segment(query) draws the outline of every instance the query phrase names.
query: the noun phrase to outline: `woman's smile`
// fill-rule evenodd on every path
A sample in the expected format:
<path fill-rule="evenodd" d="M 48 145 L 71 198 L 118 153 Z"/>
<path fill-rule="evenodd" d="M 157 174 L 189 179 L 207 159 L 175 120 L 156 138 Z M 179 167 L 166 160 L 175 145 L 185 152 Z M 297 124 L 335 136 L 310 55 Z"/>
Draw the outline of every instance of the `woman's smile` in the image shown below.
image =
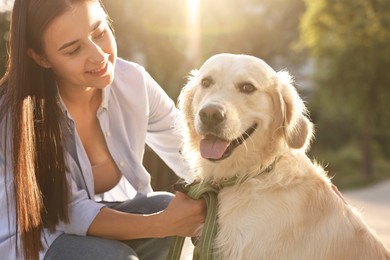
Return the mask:
<path fill-rule="evenodd" d="M 92 70 L 85 72 L 93 76 L 97 76 L 97 77 L 105 75 L 108 69 L 108 64 L 110 63 L 106 62 L 103 67 L 102 67 Z"/>

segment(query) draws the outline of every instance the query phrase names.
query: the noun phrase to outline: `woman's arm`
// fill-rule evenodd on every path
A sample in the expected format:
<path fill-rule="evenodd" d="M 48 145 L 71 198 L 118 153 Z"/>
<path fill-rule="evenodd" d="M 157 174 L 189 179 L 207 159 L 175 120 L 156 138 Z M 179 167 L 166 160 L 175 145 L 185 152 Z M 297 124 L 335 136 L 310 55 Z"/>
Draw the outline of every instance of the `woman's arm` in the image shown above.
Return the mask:
<path fill-rule="evenodd" d="M 180 177 L 190 183 L 193 179 L 190 172 L 189 165 L 180 154 L 182 147 L 183 137 L 177 125 L 178 121 L 178 111 L 173 101 L 161 87 L 151 76 L 150 74 L 144 71 L 145 82 L 147 90 L 147 95 L 149 107 L 149 117 L 148 128 L 146 138 L 146 142 L 161 159 Z"/>
<path fill-rule="evenodd" d="M 194 200 L 189 198 L 183 193 L 177 192 L 175 197 L 164 211 L 148 215 L 124 213 L 108 208 L 102 208 L 90 225 L 87 234 L 89 235 L 103 237 L 112 239 L 123 240 L 142 238 L 160 238 L 170 236 L 195 236 L 197 231 L 204 221 L 205 213 L 205 204 L 203 200 Z"/>

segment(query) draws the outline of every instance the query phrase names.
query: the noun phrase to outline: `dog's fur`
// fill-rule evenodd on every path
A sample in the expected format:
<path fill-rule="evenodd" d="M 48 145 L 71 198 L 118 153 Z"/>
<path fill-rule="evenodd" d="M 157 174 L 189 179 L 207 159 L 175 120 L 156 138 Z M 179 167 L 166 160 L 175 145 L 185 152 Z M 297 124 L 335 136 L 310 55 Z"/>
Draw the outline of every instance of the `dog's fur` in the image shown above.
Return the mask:
<path fill-rule="evenodd" d="M 236 185 L 222 189 L 218 196 L 219 203 L 218 218 L 219 230 L 215 240 L 215 248 L 223 260 L 238 259 L 333 259 L 390 259 L 390 254 L 374 233 L 365 223 L 353 207 L 347 204 L 332 188 L 331 182 L 323 168 L 309 159 L 305 153 L 312 137 L 312 124 L 309 120 L 305 106 L 291 82 L 291 78 L 287 72 L 276 72 L 262 60 L 252 56 L 228 54 L 218 54 L 207 60 L 199 70 L 195 71 L 179 96 L 179 106 L 183 117 L 181 121 L 186 135 L 184 142 L 183 154 L 190 162 L 196 180 L 219 182 L 235 176 L 239 177 Z M 257 124 L 256 130 L 226 158 L 218 160 L 218 158 L 204 159 L 200 153 L 200 142 L 207 136 L 217 136 L 223 140 L 245 139 L 242 134 L 255 123 Z M 206 125 L 204 121 L 205 115 L 209 120 Z M 216 121 L 213 125 L 210 120 Z"/>

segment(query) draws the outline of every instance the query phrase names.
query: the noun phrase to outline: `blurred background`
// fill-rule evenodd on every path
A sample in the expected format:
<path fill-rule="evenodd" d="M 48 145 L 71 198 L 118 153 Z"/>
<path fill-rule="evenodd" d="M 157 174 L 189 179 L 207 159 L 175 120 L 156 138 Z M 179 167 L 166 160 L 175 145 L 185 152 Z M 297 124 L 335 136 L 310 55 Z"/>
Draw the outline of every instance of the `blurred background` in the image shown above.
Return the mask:
<path fill-rule="evenodd" d="M 390 178 L 390 111 L 388 107 L 390 100 L 390 0 L 188 0 L 105 0 L 104 4 L 112 20 L 117 40 L 119 57 L 141 63 L 175 101 L 191 70 L 198 67 L 211 55 L 223 52 L 250 54 L 263 59 L 276 70 L 288 70 L 295 78 L 295 85 L 306 103 L 316 127 L 316 136 L 308 156 L 325 166 L 334 183 L 341 189 L 355 188 Z M 145 156 L 145 164 L 152 176 L 152 184 L 156 190 L 169 190 L 178 179 L 148 147 Z M 6 43 L 8 37 L 9 21 L 13 0 L 0 0 L 0 74 L 3 75 L 7 56 Z"/>

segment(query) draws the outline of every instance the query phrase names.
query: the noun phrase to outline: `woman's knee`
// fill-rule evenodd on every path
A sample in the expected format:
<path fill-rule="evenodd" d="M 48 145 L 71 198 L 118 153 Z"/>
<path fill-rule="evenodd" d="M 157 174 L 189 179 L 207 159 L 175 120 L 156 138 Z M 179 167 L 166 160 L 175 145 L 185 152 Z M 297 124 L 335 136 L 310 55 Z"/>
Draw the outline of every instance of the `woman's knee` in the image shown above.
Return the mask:
<path fill-rule="evenodd" d="M 172 200 L 174 196 L 172 193 L 166 192 L 153 192 L 148 194 L 139 194 L 134 198 L 130 200 L 124 202 L 118 203 L 110 207 L 116 210 L 129 213 L 144 214 L 150 214 L 158 212 L 164 210 Z"/>
<path fill-rule="evenodd" d="M 162 210 L 166 209 L 170 202 L 173 200 L 174 196 L 172 193 L 167 192 L 163 192 L 159 191 L 161 192 L 155 192 L 147 194 L 148 199 L 150 200 L 151 206 L 153 208 L 154 212 L 162 211 Z"/>
<path fill-rule="evenodd" d="M 55 260 L 76 259 L 84 260 L 109 259 L 124 259 L 137 260 L 139 259 L 135 251 L 130 247 L 124 243 L 119 241 L 89 236 L 80 236 L 64 234 L 55 240 L 48 250 L 44 258 L 46 260 L 57 259 Z"/>
<path fill-rule="evenodd" d="M 167 237 L 165 238 L 155 238 L 139 239 L 124 241 L 124 242 L 136 251 L 140 259 L 145 260 L 163 260 L 167 257 L 170 245 L 172 241 L 172 237 Z"/>

